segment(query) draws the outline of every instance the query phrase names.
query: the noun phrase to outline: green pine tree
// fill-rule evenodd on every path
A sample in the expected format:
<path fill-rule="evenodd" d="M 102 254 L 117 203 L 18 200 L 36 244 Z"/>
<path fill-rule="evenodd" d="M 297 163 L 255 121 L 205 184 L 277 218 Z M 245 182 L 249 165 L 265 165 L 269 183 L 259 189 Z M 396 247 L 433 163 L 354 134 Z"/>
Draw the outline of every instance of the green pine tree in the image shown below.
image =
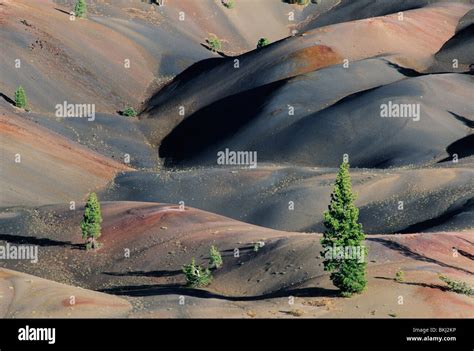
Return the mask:
<path fill-rule="evenodd" d="M 81 221 L 82 236 L 86 243 L 86 249 L 96 249 L 100 245 L 97 240 L 101 234 L 101 224 L 102 220 L 100 204 L 97 197 L 96 193 L 92 192 L 89 196 L 85 208 L 82 223 Z"/>
<path fill-rule="evenodd" d="M 87 5 L 85 1 L 86 0 L 77 0 L 75 6 L 74 12 L 76 17 L 83 18 L 87 17 L 86 16 L 87 10 Z"/>
<path fill-rule="evenodd" d="M 188 286 L 195 288 L 204 287 L 208 285 L 212 282 L 213 276 L 212 278 L 212 273 L 208 268 L 204 268 L 201 266 L 196 264 L 195 260 L 193 257 L 191 264 L 185 265 L 182 266 L 182 270 L 185 276 L 186 280 Z"/>
<path fill-rule="evenodd" d="M 16 107 L 21 108 L 26 108 L 27 104 L 26 92 L 22 86 L 19 86 L 15 92 L 15 94 L 14 98 Z"/>
<path fill-rule="evenodd" d="M 211 268 L 215 268 L 217 269 L 221 267 L 223 263 L 222 257 L 219 251 L 216 246 L 212 245 L 210 249 L 209 256 L 210 254 L 210 260 L 209 264 Z"/>
<path fill-rule="evenodd" d="M 212 52 L 216 52 L 222 49 L 222 44 L 220 40 L 217 36 L 213 35 L 210 38 L 206 39 L 206 42 L 209 48 Z"/>
<path fill-rule="evenodd" d="M 122 114 L 127 117 L 136 117 L 137 115 L 137 114 L 136 110 L 132 107 L 127 107 L 126 109 L 122 111 Z"/>
<path fill-rule="evenodd" d="M 257 49 L 264 47 L 270 44 L 270 41 L 266 38 L 263 38 L 259 39 L 259 40 L 257 44 Z"/>
<path fill-rule="evenodd" d="M 349 163 L 343 162 L 340 167 L 328 209 L 324 214 L 324 225 L 326 229 L 321 242 L 324 251 L 320 253 L 325 257 L 323 264 L 326 271 L 332 272 L 330 277 L 334 285 L 340 289 L 343 296 L 350 296 L 354 293 L 359 293 L 363 291 L 367 284 L 366 275 L 366 263 L 367 249 L 362 246 L 365 236 L 362 229 L 362 225 L 358 222 L 359 210 L 354 204 L 356 196 L 352 191 L 351 181 L 349 171 Z M 364 260 L 353 258 L 328 256 L 330 257 L 326 257 L 327 249 L 336 247 L 344 249 L 348 247 L 360 247 L 364 254 Z"/>

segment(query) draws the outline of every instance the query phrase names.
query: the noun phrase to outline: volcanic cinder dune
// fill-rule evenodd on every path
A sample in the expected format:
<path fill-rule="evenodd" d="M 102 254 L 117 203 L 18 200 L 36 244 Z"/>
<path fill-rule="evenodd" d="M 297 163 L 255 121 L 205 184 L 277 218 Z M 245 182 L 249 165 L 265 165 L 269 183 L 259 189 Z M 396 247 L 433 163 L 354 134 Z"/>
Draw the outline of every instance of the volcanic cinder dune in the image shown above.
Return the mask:
<path fill-rule="evenodd" d="M 442 0 L 411 0 L 397 1 L 383 0 L 379 1 L 365 0 L 352 1 L 350 0 L 334 0 L 322 2 L 327 6 L 322 13 L 316 11 L 313 15 L 309 16 L 310 20 L 304 24 L 304 30 L 327 26 L 335 23 L 346 22 L 362 19 L 386 15 L 403 12 L 414 9 L 425 7 L 431 4 L 446 2 Z M 456 1 L 457 3 L 473 3 L 469 0 Z"/>
<path fill-rule="evenodd" d="M 140 107 L 152 91 L 195 62 L 214 56 L 200 44 L 214 33 L 229 43 L 224 47 L 230 52 L 240 53 L 254 48 L 261 35 L 276 41 L 291 34 L 287 19 L 285 4 L 270 5 L 272 0 L 253 2 L 246 1 L 234 12 L 225 11 L 219 1 L 195 1 L 189 0 L 170 2 L 170 6 L 161 8 L 154 5 L 148 5 L 138 0 L 107 2 L 89 0 L 91 15 L 87 21 L 71 20 L 69 12 L 73 9 L 74 1 L 22 1 L 2 0 L 0 14 L 2 39 L 1 74 L 0 92 L 7 95 L 20 83 L 28 90 L 32 108 L 44 112 L 54 112 L 54 107 L 59 100 L 77 103 L 94 103 L 103 112 L 113 112 L 130 105 Z M 178 21 L 179 12 L 185 9 L 188 21 Z M 17 69 L 15 60 L 20 60 L 23 68 Z M 295 23 L 302 17 L 298 14 Z"/>
<path fill-rule="evenodd" d="M 472 6 L 457 3 L 451 4 L 443 4 L 405 12 L 403 20 L 394 15 L 338 24 L 309 31 L 297 36 L 288 38 L 263 49 L 253 51 L 238 57 L 239 69 L 235 68 L 235 58 L 205 61 L 191 67 L 180 75 L 169 85 L 152 98 L 144 116 L 151 120 L 146 123 L 151 138 L 156 143 L 182 120 L 202 108 L 226 97 L 316 70 L 327 66 L 349 62 L 377 56 L 389 56 L 392 62 L 421 71 L 427 69 L 432 62 L 432 57 L 454 33 L 460 18 L 470 10 Z M 179 114 L 179 109 L 183 105 L 186 115 Z"/>
<path fill-rule="evenodd" d="M 377 67 L 373 62 L 362 61 L 355 64 L 355 69 L 348 74 L 345 68 L 325 69 L 293 79 L 280 85 L 277 91 L 265 87 L 231 97 L 209 106 L 188 118 L 172 131 L 163 141 L 160 148 L 160 156 L 170 159 L 170 164 L 181 163 L 188 166 L 215 165 L 217 152 L 228 148 L 232 150 L 255 150 L 261 162 L 288 163 L 307 166 L 337 166 L 340 154 L 351 154 L 351 164 L 357 167 L 379 167 L 400 166 L 440 161 L 450 156 L 446 148 L 453 143 L 468 136 L 474 124 L 474 109 L 472 101 L 473 76 L 448 74 L 406 78 L 385 63 L 376 63 L 382 67 L 373 74 L 377 76 L 386 69 L 384 78 L 372 77 L 371 73 L 363 74 L 369 81 L 357 80 L 357 87 L 350 86 L 355 77 Z M 383 118 L 381 106 L 389 107 L 398 104 L 419 105 L 419 113 L 410 118 Z M 332 79 L 341 83 L 333 91 L 324 88 Z M 287 103 L 296 111 L 289 119 Z M 230 117 L 230 121 L 222 120 L 223 115 Z M 245 99 L 246 105 L 240 104 Z"/>
<path fill-rule="evenodd" d="M 456 68 L 462 70 L 471 65 L 474 60 L 474 10 L 470 10 L 466 15 L 462 17 L 456 29 L 456 34 L 448 41 L 444 45 L 435 55 L 435 62 L 429 71 L 449 71 Z"/>
<path fill-rule="evenodd" d="M 62 318 L 123 317 L 127 315 L 131 309 L 130 303 L 123 299 L 96 292 L 69 286 L 50 281 L 26 274 L 13 271 L 0 267 L 0 291 L 2 302 L 0 306 L 0 318 Z"/>
<path fill-rule="evenodd" d="M 367 240 L 368 250 L 370 293 L 347 301 L 337 295 L 321 265 L 319 235 L 276 231 L 247 224 L 191 208 L 151 203 L 123 202 L 104 202 L 103 207 L 104 222 L 102 242 L 105 246 L 96 253 L 78 249 L 82 244 L 80 229 L 74 224 L 80 220 L 81 211 L 71 211 L 63 206 L 48 206 L 29 211 L 14 209 L 0 214 L 9 218 L 1 223 L 1 231 L 13 231 L 19 235 L 2 235 L 0 239 L 11 244 L 39 244 L 39 263 L 9 261 L 6 265 L 33 274 L 126 298 L 135 306 L 130 316 L 171 316 L 178 317 L 211 316 L 218 312 L 220 316 L 263 317 L 286 317 L 295 313 L 302 316 L 330 316 L 387 317 L 391 312 L 406 317 L 441 317 L 446 316 L 465 317 L 470 315 L 471 298 L 447 292 L 437 278 L 437 273 L 447 274 L 472 283 L 473 279 L 471 232 L 402 235 L 372 236 Z M 208 259 L 208 247 L 215 243 L 223 253 L 224 267 L 214 273 L 214 280 L 208 291 L 186 288 L 180 271 L 181 265 L 195 258 L 200 262 Z M 101 301 L 101 295 L 96 295 L 94 303 L 111 315 L 125 313 L 126 305 L 119 300 Z M 396 283 L 393 277 L 400 268 L 407 272 L 406 282 Z M 12 293 L 21 293 L 27 283 L 14 285 Z M 400 294 L 406 297 L 406 305 L 399 306 L 396 299 Z M 456 247 L 464 255 L 452 256 L 452 247 Z M 183 307 L 179 305 L 180 296 L 190 300 Z M 254 248 L 256 242 L 264 242 L 264 246 L 256 252 Z M 288 305 L 288 296 L 296 299 L 295 305 Z"/>
<path fill-rule="evenodd" d="M 32 205 L 76 201 L 82 201 L 88 192 L 101 188 L 111 181 L 117 172 L 131 169 L 123 164 L 107 158 L 91 150 L 74 143 L 67 139 L 18 116 L 8 109 L 0 108 L 0 144 L 2 151 L 1 158 L 2 166 L 0 183 L 1 193 L 1 204 L 5 206 L 17 204 Z"/>
<path fill-rule="evenodd" d="M 118 175 L 113 184 L 103 196 L 107 199 L 114 200 L 124 199 L 134 201 L 163 201 L 176 204 L 180 202 L 250 223 L 282 230 L 299 231 L 323 231 L 322 221 L 334 178 L 334 169 L 261 165 L 256 170 L 248 169 L 222 169 L 218 168 L 180 171 L 179 173 L 167 172 L 129 172 Z M 358 195 L 358 204 L 365 231 L 369 233 L 390 233 L 418 231 L 459 230 L 472 228 L 473 218 L 474 179 L 473 160 L 471 158 L 455 167 L 437 167 L 422 169 L 393 169 L 382 171 L 363 169 L 351 172 L 355 191 Z M 398 210 L 399 200 L 404 202 L 404 210 Z M 294 210 L 289 204 L 293 203 Z"/>
<path fill-rule="evenodd" d="M 89 317 L 176 318 L 203 317 L 273 318 L 304 317 L 449 317 L 474 317 L 473 296 L 454 292 L 439 278 L 440 274 L 470 286 L 474 285 L 474 46 L 474 1 L 410 0 L 322 0 L 301 5 L 275 0 L 166 0 L 164 6 L 153 0 L 87 0 L 87 18 L 72 16 L 75 0 L 0 0 L 0 150 L 0 318 Z M 327 208 L 339 164 L 346 157 L 351 165 L 350 172 L 361 224 L 366 234 L 368 289 L 350 298 L 342 298 L 322 265 L 323 213 Z M 103 216 L 99 250 L 86 250 L 80 226 L 89 193 L 97 192 Z M 212 244 L 222 253 L 223 267 L 212 270 L 213 279 L 209 287 L 189 288 L 181 268 L 193 259 L 205 268 Z M 58 105 L 94 107 L 92 116 L 58 114 Z M 253 162 L 218 161 L 220 152 L 233 152 L 256 156 Z M 38 249 L 37 260 L 6 255 L 13 246 Z M 27 108 L 15 107 L 15 90 L 21 85 L 27 93 Z M 138 116 L 126 116 L 125 108 L 134 107 Z M 211 38 L 218 38 L 221 46 L 211 50 Z M 260 38 L 269 44 L 256 48 Z M 401 270 L 405 278 L 394 279 Z"/>

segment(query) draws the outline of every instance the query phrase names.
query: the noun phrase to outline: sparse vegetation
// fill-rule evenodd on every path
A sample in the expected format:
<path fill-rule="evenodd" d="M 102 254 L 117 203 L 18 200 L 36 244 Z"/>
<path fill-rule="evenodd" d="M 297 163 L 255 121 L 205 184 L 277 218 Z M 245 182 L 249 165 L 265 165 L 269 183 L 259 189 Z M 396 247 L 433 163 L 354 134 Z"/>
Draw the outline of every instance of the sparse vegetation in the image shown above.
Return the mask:
<path fill-rule="evenodd" d="M 211 268 L 215 268 L 217 269 L 221 267 L 223 263 L 222 257 L 218 249 L 213 244 L 210 249 L 210 266 Z"/>
<path fill-rule="evenodd" d="M 136 117 L 137 115 L 137 114 L 136 110 L 132 107 L 127 107 L 126 109 L 122 111 L 122 115 L 126 116 L 127 117 Z"/>
<path fill-rule="evenodd" d="M 19 86 L 15 92 L 14 100 L 15 104 L 16 107 L 25 109 L 27 105 L 27 100 L 26 93 L 23 87 L 21 86 Z"/>
<path fill-rule="evenodd" d="M 97 197 L 96 193 L 92 192 L 89 196 L 85 208 L 82 223 L 81 221 L 82 236 L 85 241 L 86 239 L 86 250 L 99 248 L 100 244 L 97 240 L 101 234 L 101 226 L 102 220 L 100 204 Z"/>
<path fill-rule="evenodd" d="M 283 2 L 285 2 L 289 4 L 295 4 L 304 6 L 309 4 L 310 0 L 283 0 Z M 313 2 L 316 0 L 312 0 L 311 2 L 316 3 L 318 2 Z"/>
<path fill-rule="evenodd" d="M 262 241 L 258 241 L 260 242 L 256 242 L 254 245 L 254 249 L 253 247 L 254 252 L 258 252 L 260 249 L 261 248 L 265 246 L 265 243 Z"/>
<path fill-rule="evenodd" d="M 187 285 L 194 288 L 204 287 L 210 284 L 212 280 L 212 275 L 211 271 L 207 268 L 205 269 L 201 266 L 195 264 L 195 260 L 193 257 L 191 264 L 185 265 L 181 268 L 184 274 L 186 279 Z"/>
<path fill-rule="evenodd" d="M 459 294 L 462 294 L 470 296 L 474 296 L 474 288 L 471 287 L 465 282 L 453 280 L 445 276 L 440 274 L 439 279 L 448 285 L 448 290 Z"/>
<path fill-rule="evenodd" d="M 222 46 L 220 39 L 216 36 L 215 35 L 208 38 L 207 37 L 206 42 L 209 47 L 211 51 L 216 52 L 220 50 L 221 50 Z"/>
<path fill-rule="evenodd" d="M 85 18 L 87 13 L 87 5 L 85 0 L 77 0 L 75 5 L 74 12 L 75 16 L 81 18 Z"/>
<path fill-rule="evenodd" d="M 405 274 L 403 270 L 398 270 L 400 271 L 396 272 L 395 277 L 395 281 L 399 282 L 400 283 L 405 281 Z"/>
<path fill-rule="evenodd" d="M 324 258 L 324 270 L 332 272 L 330 277 L 334 285 L 340 289 L 342 296 L 348 297 L 355 293 L 361 293 L 365 288 L 367 283 L 366 276 L 366 258 L 367 249 L 362 246 L 365 236 L 360 223 L 358 223 L 359 210 L 354 204 L 356 196 L 352 191 L 351 181 L 349 171 L 349 163 L 343 162 L 340 167 L 328 209 L 324 214 L 324 222 L 325 230 L 321 242 L 323 249 L 336 247 L 344 249 L 348 247 L 360 247 L 364 252 L 364 259 L 362 262 L 358 259 L 354 257 L 326 257 L 326 251 L 321 252 Z"/>
<path fill-rule="evenodd" d="M 234 8 L 236 4 L 235 1 L 236 0 L 221 0 L 221 2 L 226 8 L 230 9 Z"/>
<path fill-rule="evenodd" d="M 258 49 L 266 46 L 270 44 L 269 40 L 266 38 L 262 38 L 258 40 L 257 47 Z"/>

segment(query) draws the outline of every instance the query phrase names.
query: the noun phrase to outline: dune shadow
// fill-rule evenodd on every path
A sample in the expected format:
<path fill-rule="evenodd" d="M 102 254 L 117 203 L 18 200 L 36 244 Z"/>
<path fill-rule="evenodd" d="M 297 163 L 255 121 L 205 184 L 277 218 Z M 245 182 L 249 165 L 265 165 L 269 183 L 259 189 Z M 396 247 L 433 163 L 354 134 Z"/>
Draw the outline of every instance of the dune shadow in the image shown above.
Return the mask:
<path fill-rule="evenodd" d="M 246 126 L 264 109 L 265 103 L 272 94 L 287 83 L 285 79 L 233 94 L 199 109 L 178 124 L 162 141 L 159 147 L 159 156 L 164 159 L 165 167 L 173 167 L 191 162 L 201 155 L 212 153 L 219 148 L 220 143 L 235 135 L 236 131 L 240 130 Z M 222 115 L 227 116 L 224 122 L 222 119 Z"/>
<path fill-rule="evenodd" d="M 70 242 L 60 241 L 55 240 L 46 238 L 40 238 L 29 236 L 25 236 L 9 234 L 0 234 L 0 241 L 5 241 L 9 243 L 21 245 L 35 245 L 43 247 L 47 247 L 58 246 L 67 247 L 77 249 L 82 249 L 84 246 L 84 244 L 74 244 Z"/>
<path fill-rule="evenodd" d="M 458 160 L 464 158 L 474 155 L 474 134 L 470 134 L 460 139 L 459 139 L 447 146 L 446 151 L 450 156 L 447 157 L 437 162 L 437 163 L 450 162 L 454 161 L 452 156 L 457 155 Z M 470 121 L 468 125 L 468 122 L 464 122 L 468 128 L 473 128 L 474 122 Z"/>
<path fill-rule="evenodd" d="M 338 290 L 331 290 L 318 287 L 283 290 L 278 291 L 261 295 L 251 296 L 229 296 L 215 293 L 205 290 L 191 288 L 181 284 L 167 284 L 163 285 L 140 285 L 120 286 L 98 290 L 101 292 L 116 295 L 136 297 L 156 296 L 167 295 L 184 295 L 192 297 L 211 299 L 211 298 L 229 301 L 257 301 L 285 297 L 291 296 L 296 297 L 334 297 L 339 296 Z"/>
<path fill-rule="evenodd" d="M 379 238 L 367 238 L 366 240 L 370 241 L 377 242 L 392 250 L 396 251 L 407 257 L 420 261 L 437 264 L 439 266 L 458 270 L 471 275 L 474 273 L 466 269 L 447 264 L 437 260 L 420 254 L 413 251 L 406 246 L 396 242 L 387 239 Z"/>
<path fill-rule="evenodd" d="M 159 270 L 155 271 L 140 271 L 118 272 L 103 272 L 103 274 L 113 276 L 119 276 L 117 277 L 126 276 L 133 276 L 154 277 L 168 277 L 175 276 L 182 273 L 182 271 L 180 270 Z"/>

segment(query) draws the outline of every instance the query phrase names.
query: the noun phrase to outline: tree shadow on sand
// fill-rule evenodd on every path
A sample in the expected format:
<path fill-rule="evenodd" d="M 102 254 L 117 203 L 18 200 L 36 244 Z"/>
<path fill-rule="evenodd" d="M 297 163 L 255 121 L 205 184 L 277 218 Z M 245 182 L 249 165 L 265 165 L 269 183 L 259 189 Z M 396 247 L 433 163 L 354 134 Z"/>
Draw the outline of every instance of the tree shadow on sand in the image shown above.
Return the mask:
<path fill-rule="evenodd" d="M 474 273 L 466 269 L 447 264 L 437 260 L 420 254 L 413 251 L 406 246 L 396 242 L 387 239 L 379 238 L 367 238 L 366 240 L 380 243 L 388 248 L 396 251 L 407 257 L 420 261 L 432 263 L 439 265 L 439 266 L 453 269 L 458 270 L 471 275 Z"/>
<path fill-rule="evenodd" d="M 456 251 L 462 256 L 467 258 L 471 260 L 474 260 L 474 255 L 471 254 L 463 250 L 460 249 Z"/>
<path fill-rule="evenodd" d="M 254 296 L 228 296 L 215 293 L 204 290 L 191 288 L 180 284 L 166 284 L 164 285 L 120 286 L 98 290 L 102 292 L 115 295 L 138 297 L 169 295 L 183 295 L 200 298 L 209 298 L 220 299 L 230 301 L 255 301 L 271 299 L 291 296 L 296 297 L 334 297 L 339 296 L 339 290 L 331 290 L 319 287 L 305 288 L 286 290 L 282 290 L 266 294 Z"/>
<path fill-rule="evenodd" d="M 0 93 L 0 97 L 4 99 L 5 101 L 14 106 L 15 106 L 15 101 L 6 95 L 2 93 Z"/>
<path fill-rule="evenodd" d="M 211 46 L 207 43 L 201 43 L 201 46 L 212 52 L 216 53 L 222 57 L 227 58 L 229 57 L 223 51 L 219 50 L 213 50 Z"/>
<path fill-rule="evenodd" d="M 58 8 L 55 8 L 55 10 L 65 14 L 69 16 L 71 16 L 71 12 L 72 12 L 74 11 L 69 11 Z"/>
<path fill-rule="evenodd" d="M 84 246 L 84 244 L 74 244 L 70 242 L 60 241 L 55 240 L 46 238 L 40 238 L 29 236 L 25 236 L 9 234 L 0 234 L 0 241 L 4 241 L 12 244 L 23 245 L 35 245 L 43 247 L 59 246 L 72 248 L 75 249 L 82 249 Z"/>
<path fill-rule="evenodd" d="M 382 277 L 378 276 L 379 277 L 374 277 L 375 279 L 386 280 L 392 281 L 397 283 L 406 285 L 423 287 L 427 288 L 436 289 L 440 290 L 444 292 L 449 291 L 448 287 L 436 284 L 432 284 L 416 282 L 406 282 L 404 281 L 400 282 L 396 282 L 395 279 L 386 277 Z"/>

